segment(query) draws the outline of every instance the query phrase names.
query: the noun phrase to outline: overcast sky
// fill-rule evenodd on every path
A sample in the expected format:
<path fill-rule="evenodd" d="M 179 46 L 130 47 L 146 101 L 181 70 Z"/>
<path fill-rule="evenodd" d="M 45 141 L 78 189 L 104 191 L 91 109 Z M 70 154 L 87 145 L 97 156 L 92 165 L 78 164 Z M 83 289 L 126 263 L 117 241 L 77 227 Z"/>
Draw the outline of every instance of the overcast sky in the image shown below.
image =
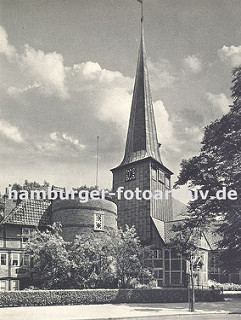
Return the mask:
<path fill-rule="evenodd" d="M 120 164 L 123 157 L 136 65 L 140 34 L 140 4 L 135 0 L 34 0 L 28 1 L 0 0 L 0 190 L 15 182 L 23 183 L 24 179 L 41 182 L 45 179 L 55 185 L 68 187 L 95 184 L 96 164 L 96 136 L 100 135 L 100 186 L 110 188 L 112 184 L 112 175 L 110 169 Z M 204 126 L 227 112 L 230 100 L 231 73 L 233 68 L 241 63 L 241 0 L 146 0 L 144 8 L 145 14 L 145 39 L 149 71 L 158 131 L 159 140 L 162 144 L 161 153 L 164 164 L 175 173 L 173 180 L 178 175 L 180 160 L 198 154 Z M 180 193 L 176 197 L 185 200 L 185 196 Z"/>

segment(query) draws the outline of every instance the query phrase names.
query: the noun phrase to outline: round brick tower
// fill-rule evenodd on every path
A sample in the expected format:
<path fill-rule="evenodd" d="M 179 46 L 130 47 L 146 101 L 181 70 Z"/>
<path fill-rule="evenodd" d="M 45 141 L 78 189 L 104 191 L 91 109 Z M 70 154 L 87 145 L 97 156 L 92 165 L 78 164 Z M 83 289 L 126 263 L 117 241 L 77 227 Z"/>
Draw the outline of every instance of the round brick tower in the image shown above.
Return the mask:
<path fill-rule="evenodd" d="M 68 241 L 72 241 L 76 235 L 80 235 L 94 231 L 98 232 L 98 236 L 107 228 L 117 228 L 117 208 L 116 204 L 111 201 L 105 199 L 101 199 L 89 200 L 85 203 L 81 203 L 78 199 L 74 200 L 57 200 L 53 201 L 52 206 L 52 222 L 60 222 L 62 226 L 62 233 L 64 240 Z"/>

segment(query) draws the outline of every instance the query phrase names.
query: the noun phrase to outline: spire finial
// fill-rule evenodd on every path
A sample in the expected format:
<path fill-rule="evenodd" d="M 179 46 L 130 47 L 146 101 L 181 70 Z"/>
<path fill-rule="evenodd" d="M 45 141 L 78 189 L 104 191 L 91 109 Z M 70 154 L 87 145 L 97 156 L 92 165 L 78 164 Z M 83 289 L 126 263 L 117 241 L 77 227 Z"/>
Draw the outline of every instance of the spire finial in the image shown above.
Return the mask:
<path fill-rule="evenodd" d="M 140 4 L 141 2 L 141 22 L 142 24 L 144 19 L 143 8 L 143 0 L 137 0 Z"/>

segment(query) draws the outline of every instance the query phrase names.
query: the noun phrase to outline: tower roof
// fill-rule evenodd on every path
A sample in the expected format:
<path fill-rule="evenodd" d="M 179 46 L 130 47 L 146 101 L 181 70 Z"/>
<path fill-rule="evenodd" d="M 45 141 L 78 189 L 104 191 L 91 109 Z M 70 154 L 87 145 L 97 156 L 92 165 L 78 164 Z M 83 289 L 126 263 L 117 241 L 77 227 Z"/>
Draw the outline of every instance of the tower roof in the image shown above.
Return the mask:
<path fill-rule="evenodd" d="M 146 158 L 150 157 L 162 164 L 159 150 L 160 144 L 158 143 L 154 113 L 151 93 L 147 68 L 145 47 L 144 40 L 143 20 L 142 18 L 141 29 L 141 36 L 135 81 L 129 123 L 124 159 L 120 165 L 121 166 Z"/>

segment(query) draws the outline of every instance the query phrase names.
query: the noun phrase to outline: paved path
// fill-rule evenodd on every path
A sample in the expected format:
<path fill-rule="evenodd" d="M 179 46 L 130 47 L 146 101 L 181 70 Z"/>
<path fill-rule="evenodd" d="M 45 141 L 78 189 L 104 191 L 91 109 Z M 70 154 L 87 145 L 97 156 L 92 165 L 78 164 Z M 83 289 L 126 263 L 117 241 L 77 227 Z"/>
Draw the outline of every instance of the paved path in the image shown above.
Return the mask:
<path fill-rule="evenodd" d="M 118 320 L 131 318 L 131 320 L 138 319 L 150 319 L 157 320 L 158 318 L 162 319 L 171 319 L 175 318 L 188 320 L 195 318 L 196 320 L 203 319 L 231 319 L 241 319 L 241 298 L 228 298 L 225 302 L 203 303 L 196 303 L 196 312 L 191 314 L 187 309 L 187 303 L 143 304 L 121 304 L 115 305 L 111 304 L 93 305 L 61 306 L 35 307 L 24 307 L 0 308 L 0 320 L 58 320 L 97 319 L 114 319 L 118 318 Z"/>

